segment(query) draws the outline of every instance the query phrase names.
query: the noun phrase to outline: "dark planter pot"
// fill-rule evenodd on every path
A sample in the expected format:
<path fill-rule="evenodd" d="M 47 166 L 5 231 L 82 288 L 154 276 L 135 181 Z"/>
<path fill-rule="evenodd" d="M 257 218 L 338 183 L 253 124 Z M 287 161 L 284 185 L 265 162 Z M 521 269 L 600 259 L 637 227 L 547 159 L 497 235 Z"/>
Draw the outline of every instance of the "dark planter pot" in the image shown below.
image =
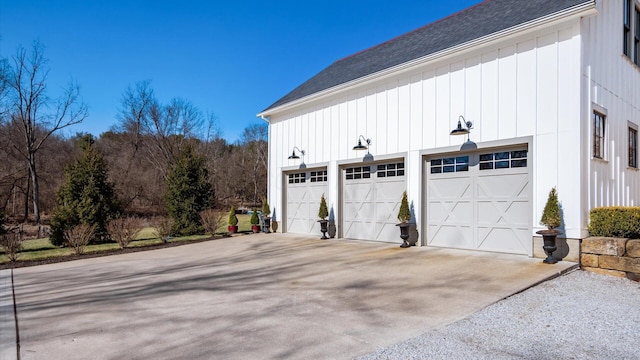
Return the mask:
<path fill-rule="evenodd" d="M 269 231 L 270 225 L 270 217 L 266 217 L 264 218 L 263 231 L 265 233 L 270 233 L 270 229 Z"/>
<path fill-rule="evenodd" d="M 330 238 L 335 238 L 337 232 L 337 228 L 335 224 L 335 220 L 329 220 L 328 227 L 328 233 Z"/>
<path fill-rule="evenodd" d="M 318 223 L 319 221 L 321 227 L 321 231 L 323 235 L 321 238 L 322 239 L 328 239 L 330 238 L 326 236 L 326 234 L 328 230 L 328 220 L 318 220 Z"/>
<path fill-rule="evenodd" d="M 230 234 L 237 233 L 238 229 L 238 226 L 236 225 L 229 225 L 228 227 L 228 231 Z"/>
<path fill-rule="evenodd" d="M 252 232 L 255 233 L 259 233 L 260 231 L 260 226 L 256 224 L 252 224 L 251 229 L 252 227 Z"/>
<path fill-rule="evenodd" d="M 548 257 L 543 260 L 543 263 L 554 264 L 558 262 L 558 259 L 556 259 L 552 256 L 553 252 L 557 250 L 556 242 L 556 238 L 561 232 L 554 229 L 541 230 L 536 232 L 537 234 L 542 235 L 543 239 L 543 249 Z"/>
<path fill-rule="evenodd" d="M 274 221 L 271 222 L 271 227 L 273 233 L 277 232 L 278 226 L 278 222 L 274 220 Z"/>
<path fill-rule="evenodd" d="M 396 225 L 396 226 L 400 227 L 400 233 L 401 231 L 400 237 L 403 241 L 403 242 L 400 246 L 401 248 L 405 248 L 410 247 L 410 245 L 407 241 L 410 237 L 409 233 L 409 229 L 411 224 L 407 223 L 401 223 Z"/>

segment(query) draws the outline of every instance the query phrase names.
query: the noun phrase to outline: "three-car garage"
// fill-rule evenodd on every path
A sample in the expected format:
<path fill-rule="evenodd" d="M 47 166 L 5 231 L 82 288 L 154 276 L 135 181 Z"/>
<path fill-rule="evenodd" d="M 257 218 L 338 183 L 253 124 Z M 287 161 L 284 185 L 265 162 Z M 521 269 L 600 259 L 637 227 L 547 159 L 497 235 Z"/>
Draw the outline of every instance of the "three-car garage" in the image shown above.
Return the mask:
<path fill-rule="evenodd" d="M 421 209 L 419 219 L 420 245 L 530 255 L 532 226 L 532 186 L 531 163 L 527 144 L 518 145 L 462 151 L 424 154 L 421 158 L 422 175 L 420 187 L 422 194 Z M 329 205 L 333 213 L 337 210 L 338 237 L 394 243 L 400 243 L 397 215 L 402 194 L 408 187 L 406 158 L 401 157 L 390 160 L 339 164 L 337 168 L 338 203 Z M 329 179 L 326 167 L 308 169 L 299 169 L 286 172 L 284 178 L 286 188 L 284 218 L 286 232 L 320 235 L 317 213 L 321 196 L 329 193 Z M 410 208 L 415 217 L 413 201 Z"/>

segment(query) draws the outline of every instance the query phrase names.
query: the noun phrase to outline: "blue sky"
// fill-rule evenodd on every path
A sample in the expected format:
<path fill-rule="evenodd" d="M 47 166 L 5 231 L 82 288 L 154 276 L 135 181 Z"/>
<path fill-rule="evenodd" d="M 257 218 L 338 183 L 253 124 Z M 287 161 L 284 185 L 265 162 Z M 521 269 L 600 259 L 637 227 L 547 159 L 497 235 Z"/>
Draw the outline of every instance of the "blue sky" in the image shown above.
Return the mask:
<path fill-rule="evenodd" d="M 148 80 L 163 104 L 175 97 L 187 98 L 204 113 L 215 113 L 224 138 L 231 142 L 236 141 L 246 126 L 260 121 L 255 115 L 303 82 L 337 60 L 422 26 L 482 1 L 479 0 L 394 0 L 253 1 L 135 0 L 0 0 L 0 57 L 13 56 L 19 44 L 29 49 L 36 38 L 45 46 L 45 57 L 49 59 L 49 95 L 53 97 L 72 79 L 80 85 L 83 98 L 89 109 L 89 118 L 68 132 L 88 132 L 98 135 L 114 125 L 122 94 L 129 85 Z"/>

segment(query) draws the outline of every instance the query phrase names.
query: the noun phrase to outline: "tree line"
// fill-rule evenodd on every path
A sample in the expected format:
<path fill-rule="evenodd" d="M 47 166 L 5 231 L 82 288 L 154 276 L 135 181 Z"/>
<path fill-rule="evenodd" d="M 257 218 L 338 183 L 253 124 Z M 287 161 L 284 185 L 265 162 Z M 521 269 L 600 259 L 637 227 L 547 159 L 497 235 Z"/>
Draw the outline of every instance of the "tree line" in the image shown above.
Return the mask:
<path fill-rule="evenodd" d="M 79 85 L 70 82 L 58 98 L 48 93 L 47 75 L 49 70 L 42 45 L 36 42 L 29 51 L 20 46 L 14 56 L 0 60 L 0 213 L 14 222 L 48 223 L 52 215 L 68 204 L 70 195 L 79 192 L 71 183 L 87 171 L 77 164 L 86 160 L 88 150 L 103 161 L 105 180 L 111 188 L 120 213 L 145 217 L 179 213 L 178 205 L 190 195 L 178 186 L 171 188 L 176 181 L 176 170 L 187 161 L 193 161 L 197 169 L 206 170 L 195 173 L 205 185 L 199 189 L 207 199 L 207 208 L 258 204 L 266 193 L 267 153 L 267 125 L 259 122 L 246 127 L 240 140 L 230 144 L 220 135 L 214 115 L 207 116 L 187 99 L 175 98 L 163 104 L 156 97 L 149 81 L 143 81 L 124 89 L 114 124 L 110 130 L 96 137 L 80 132 L 66 137 L 62 129 L 71 130 L 90 116 L 81 96 Z M 74 166 L 79 166 L 74 174 L 70 168 Z M 188 173 L 183 181 L 190 182 Z M 95 176 L 88 183 L 95 184 Z M 171 203 L 171 197 L 180 199 Z"/>

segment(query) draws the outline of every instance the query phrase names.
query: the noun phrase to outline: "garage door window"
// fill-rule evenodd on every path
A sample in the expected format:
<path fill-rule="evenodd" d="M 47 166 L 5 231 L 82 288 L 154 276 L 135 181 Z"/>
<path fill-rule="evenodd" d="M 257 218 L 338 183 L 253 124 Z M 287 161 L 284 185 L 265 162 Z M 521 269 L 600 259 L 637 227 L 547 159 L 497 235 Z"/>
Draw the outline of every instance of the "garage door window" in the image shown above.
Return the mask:
<path fill-rule="evenodd" d="M 312 183 L 315 182 L 326 182 L 327 180 L 327 171 L 325 170 L 321 171 L 311 171 L 310 174 L 310 180 Z"/>
<path fill-rule="evenodd" d="M 385 164 L 377 165 L 377 177 L 381 178 L 383 177 L 387 177 L 404 176 L 405 171 L 403 162 L 399 163 Z"/>
<path fill-rule="evenodd" d="M 293 174 L 290 174 L 288 177 L 288 183 L 290 184 L 305 183 L 306 181 L 306 173 L 297 173 Z"/>
<path fill-rule="evenodd" d="M 370 168 L 371 167 L 367 166 L 365 167 L 361 167 L 347 168 L 346 171 L 346 180 L 368 179 L 370 178 Z"/>
<path fill-rule="evenodd" d="M 528 154 L 526 150 L 520 150 L 516 151 L 499 152 L 482 154 L 481 153 L 479 160 L 480 161 L 479 168 L 481 170 L 506 169 L 509 168 L 518 168 L 527 167 L 527 156 Z"/>
<path fill-rule="evenodd" d="M 432 159 L 431 162 L 430 172 L 433 174 L 443 173 L 464 172 L 469 171 L 469 156 L 458 156 L 460 157 L 455 157 L 436 159 Z"/>

